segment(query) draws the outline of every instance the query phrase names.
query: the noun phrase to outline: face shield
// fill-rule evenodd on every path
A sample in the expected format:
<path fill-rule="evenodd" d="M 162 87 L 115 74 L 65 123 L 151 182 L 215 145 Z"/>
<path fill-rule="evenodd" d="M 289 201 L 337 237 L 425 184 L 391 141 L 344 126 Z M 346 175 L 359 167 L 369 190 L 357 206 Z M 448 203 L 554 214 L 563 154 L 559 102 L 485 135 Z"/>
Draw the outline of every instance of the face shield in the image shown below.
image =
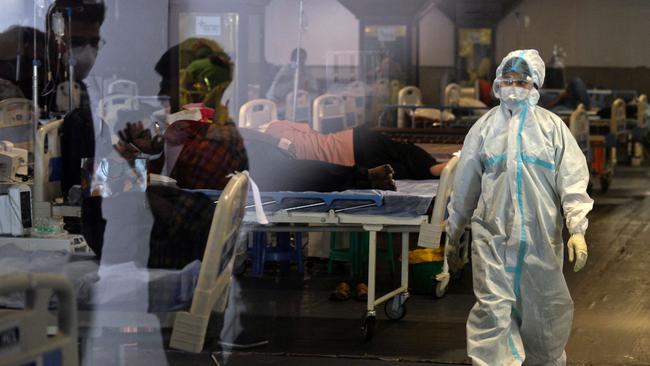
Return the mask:
<path fill-rule="evenodd" d="M 493 84 L 493 92 L 496 97 L 505 102 L 519 102 L 528 99 L 534 87 L 532 79 L 530 76 L 524 76 L 520 74 L 510 73 L 503 76 L 497 77 Z"/>
<path fill-rule="evenodd" d="M 544 64 L 536 50 L 518 50 L 510 53 L 503 59 L 500 65 L 497 69 L 497 77 L 493 84 L 493 91 L 495 96 L 508 106 L 514 106 L 525 101 L 530 105 L 536 105 L 539 99 L 538 87 L 542 84 L 544 76 Z"/>

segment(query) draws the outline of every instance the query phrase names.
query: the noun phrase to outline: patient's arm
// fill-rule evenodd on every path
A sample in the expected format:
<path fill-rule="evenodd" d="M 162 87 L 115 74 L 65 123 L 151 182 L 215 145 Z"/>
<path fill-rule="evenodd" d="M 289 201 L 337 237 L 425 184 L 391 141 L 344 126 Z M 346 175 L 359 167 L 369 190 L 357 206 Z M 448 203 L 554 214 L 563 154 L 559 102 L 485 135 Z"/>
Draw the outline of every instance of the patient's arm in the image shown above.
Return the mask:
<path fill-rule="evenodd" d="M 284 152 L 289 154 L 292 158 L 296 158 L 295 146 L 293 146 L 292 142 L 286 139 L 276 137 L 270 134 L 263 133 L 256 130 L 245 128 L 240 128 L 240 133 L 243 139 L 249 142 L 261 141 L 270 144 L 279 148 L 283 150 Z"/>
<path fill-rule="evenodd" d="M 447 163 L 445 162 L 443 163 L 441 163 L 431 166 L 430 170 L 431 174 L 432 175 L 436 177 L 440 177 L 444 168 L 445 167 Z"/>

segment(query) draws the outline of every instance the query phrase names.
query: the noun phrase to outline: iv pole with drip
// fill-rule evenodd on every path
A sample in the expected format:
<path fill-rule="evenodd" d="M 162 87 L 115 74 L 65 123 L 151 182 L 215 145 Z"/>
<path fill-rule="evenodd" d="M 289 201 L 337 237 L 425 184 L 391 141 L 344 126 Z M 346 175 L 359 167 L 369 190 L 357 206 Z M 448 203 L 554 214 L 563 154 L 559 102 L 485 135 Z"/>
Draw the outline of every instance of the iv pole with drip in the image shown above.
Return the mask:
<path fill-rule="evenodd" d="M 299 82 L 300 75 L 301 55 L 300 51 L 302 42 L 303 20 L 304 16 L 304 8 L 303 4 L 304 0 L 300 0 L 299 7 L 299 13 L 298 36 L 297 49 L 296 66 L 294 76 L 293 92 L 292 105 L 292 115 L 288 117 L 292 121 L 296 122 L 297 97 Z"/>

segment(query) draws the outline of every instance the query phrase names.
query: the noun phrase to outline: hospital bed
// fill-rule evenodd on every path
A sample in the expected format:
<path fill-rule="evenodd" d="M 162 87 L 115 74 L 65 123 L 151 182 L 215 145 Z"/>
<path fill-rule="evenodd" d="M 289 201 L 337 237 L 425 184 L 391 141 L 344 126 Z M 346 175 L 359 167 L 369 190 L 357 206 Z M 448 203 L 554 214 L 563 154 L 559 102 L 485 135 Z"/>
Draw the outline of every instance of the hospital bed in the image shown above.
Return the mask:
<path fill-rule="evenodd" d="M 326 94 L 316 98 L 313 103 L 313 116 L 312 118 L 314 130 L 325 134 L 341 131 L 348 128 L 344 101 L 341 96 L 330 94 Z"/>
<path fill-rule="evenodd" d="M 239 173 L 232 177 L 223 191 L 213 214 L 202 262 L 197 266 L 198 261 L 191 263 L 182 271 L 139 268 L 129 263 L 99 267 L 96 262 L 83 255 L 69 257 L 61 252 L 29 252 L 1 247 L 3 264 L 25 262 L 22 268 L 9 269 L 10 273 L 21 271 L 62 271 L 74 285 L 72 289 L 68 284 L 63 295 L 58 297 L 58 308 L 68 311 L 79 309 L 77 321 L 68 316 L 69 323 L 58 323 L 62 333 L 71 338 L 75 356 L 77 352 L 77 328 L 81 329 L 81 336 L 85 343 L 91 343 L 106 330 L 116 331 L 139 339 L 159 332 L 162 327 L 172 326 L 170 347 L 190 352 L 200 352 L 203 347 L 208 323 L 212 312 L 223 312 L 227 304 L 231 276 L 240 229 L 244 214 L 249 181 L 246 174 Z M 35 303 L 39 308 L 28 313 L 39 320 L 48 317 L 49 295 Z M 149 299 L 149 304 L 137 304 L 136 310 L 130 307 L 132 299 L 143 299 L 135 292 L 144 288 L 153 299 Z M 24 329 L 24 339 L 31 340 L 40 335 L 39 330 L 32 327 Z M 39 266 L 50 266 L 43 268 L 35 268 L 26 265 L 33 262 L 35 257 Z M 0 328 L 6 324 L 2 314 L 6 310 L 0 310 Z M 113 289 L 120 288 L 116 293 L 107 293 L 107 284 Z M 30 300 L 23 297 L 19 302 L 30 306 Z M 12 283 L 1 280 L 0 288 Z M 7 308 L 7 298 L 2 298 L 3 307 Z M 191 305 L 187 308 L 187 297 L 191 298 Z M 0 364 L 4 365 L 5 358 L 0 357 Z M 177 311 L 180 305 L 188 310 Z M 102 273 L 98 280 L 97 273 L 101 268 Z M 20 308 L 20 305 L 8 305 L 12 308 Z M 63 340 L 59 339 L 57 345 L 62 346 Z M 21 258 L 17 252 L 26 253 Z M 164 281 L 152 281 L 153 277 Z M 147 281 L 140 285 L 139 280 Z M 21 318 L 21 314 L 12 318 Z"/>
<path fill-rule="evenodd" d="M 590 121 L 590 143 L 593 156 L 593 162 L 592 167 L 595 173 L 599 178 L 601 185 L 601 191 L 606 192 L 610 185 L 613 177 L 614 169 L 617 164 L 617 158 L 618 154 L 617 149 L 620 146 L 626 147 L 625 142 L 627 138 L 626 127 L 626 111 L 625 102 L 621 99 L 617 99 L 612 103 L 611 112 L 611 116 L 609 120 L 594 120 Z"/>
<path fill-rule="evenodd" d="M 488 111 L 490 108 L 479 100 L 478 80 L 473 87 L 462 87 L 458 84 L 454 83 L 450 83 L 445 87 L 442 110 L 455 115 L 454 121 L 441 120 L 441 125 L 471 125 L 482 115 Z"/>
<path fill-rule="evenodd" d="M 395 104 L 398 102 L 398 98 L 399 92 L 401 89 L 401 84 L 399 80 L 398 80 L 392 79 L 394 80 L 390 80 L 390 102 L 391 104 Z"/>
<path fill-rule="evenodd" d="M 62 197 L 61 188 L 62 168 L 63 170 L 61 153 L 60 136 L 63 120 L 62 119 L 49 122 L 39 127 L 36 134 L 36 142 L 34 158 L 33 208 L 35 217 L 44 217 L 61 216 L 80 217 L 80 208 L 72 206 L 56 205 L 54 203 L 56 199 Z"/>
<path fill-rule="evenodd" d="M 398 320 L 404 317 L 406 312 L 406 302 L 409 296 L 408 264 L 409 234 L 420 233 L 418 245 L 434 248 L 439 247 L 443 236 L 446 205 L 452 191 L 453 179 L 458 158 L 454 156 L 445 168 L 437 185 L 427 181 L 417 189 L 412 190 L 406 195 L 398 183 L 398 193 L 385 193 L 382 206 L 378 206 L 372 202 L 354 202 L 351 207 L 343 202 L 327 205 L 320 202 L 292 202 L 293 206 L 263 202 L 270 225 L 257 225 L 253 212 L 247 212 L 244 221 L 252 231 L 276 232 L 280 231 L 309 232 L 355 232 L 364 231 L 369 233 L 368 268 L 368 298 L 362 321 L 362 333 L 365 340 L 373 339 L 377 306 L 384 304 L 387 317 L 392 320 Z M 376 297 L 376 270 L 377 232 L 402 233 L 401 268 L 401 286 L 380 297 Z M 437 284 L 436 293 L 441 296 L 444 292 L 448 283 L 448 276 Z M 434 206 L 431 215 L 427 214 L 431 201 L 435 197 Z"/>
<path fill-rule="evenodd" d="M 420 89 L 416 87 L 412 86 L 406 86 L 399 91 L 397 100 L 397 104 L 401 106 L 413 105 L 416 106 L 422 105 L 422 97 Z M 403 109 L 398 109 L 397 127 L 402 128 L 406 127 L 407 123 L 407 119 L 411 122 L 410 125 L 413 126 L 414 124 L 414 117 L 413 112 L 409 113 L 409 110 Z"/>
<path fill-rule="evenodd" d="M 345 101 L 354 99 L 354 108 L 350 108 L 346 107 L 346 112 L 349 116 L 352 110 L 356 111 L 356 125 L 361 125 L 366 123 L 366 119 L 368 103 L 366 102 L 368 98 L 368 89 L 365 83 L 359 81 L 355 81 L 348 84 L 342 94 L 341 94 Z M 348 125 L 352 119 L 348 117 Z"/>
<path fill-rule="evenodd" d="M 416 143 L 445 144 L 462 144 L 470 128 L 462 127 L 435 127 L 413 128 L 376 127 L 378 128 L 373 128 L 374 131 L 386 134 L 397 141 Z"/>
<path fill-rule="evenodd" d="M 345 91 L 340 94 L 344 104 L 344 110 L 348 127 L 352 128 L 363 124 L 365 116 L 363 97 L 359 97 L 355 95 Z"/>
<path fill-rule="evenodd" d="M 137 111 L 139 107 L 139 100 L 136 96 L 125 94 L 113 94 L 103 97 L 99 102 L 99 115 L 108 126 L 112 128 L 115 126 L 118 121 L 118 113 L 121 111 Z"/>
<path fill-rule="evenodd" d="M 461 86 L 455 83 L 451 83 L 445 87 L 443 104 L 446 106 L 458 106 L 461 96 Z"/>
<path fill-rule="evenodd" d="M 370 121 L 377 121 L 379 117 L 382 113 L 385 105 L 390 104 L 390 84 L 389 80 L 385 79 L 378 79 L 372 87 L 371 96 Z"/>
<path fill-rule="evenodd" d="M 31 150 L 32 144 L 33 129 L 32 125 L 33 121 L 33 104 L 30 100 L 22 98 L 8 98 L 0 101 L 0 141 L 5 140 L 11 141 L 16 147 Z"/>
<path fill-rule="evenodd" d="M 106 91 L 106 95 L 121 95 L 138 96 L 138 87 L 136 82 L 130 80 L 122 79 L 117 79 L 110 82 L 107 86 Z"/>
<path fill-rule="evenodd" d="M 223 312 L 227 304 L 228 294 L 239 230 L 243 219 L 246 205 L 249 183 L 247 175 L 240 173 L 231 178 L 220 197 L 212 221 L 200 271 L 190 310 L 178 312 L 176 316 L 170 342 L 170 347 L 191 352 L 200 352 L 203 347 L 210 315 L 214 311 Z"/>
<path fill-rule="evenodd" d="M 648 105 L 647 96 L 644 94 L 637 99 L 637 115 L 635 121 L 635 126 L 632 131 L 632 135 L 630 140 L 632 144 L 632 150 L 631 154 L 632 158 L 631 162 L 633 166 L 640 166 L 643 161 L 645 151 L 643 141 L 646 137 L 649 130 L 648 125 Z"/>
<path fill-rule="evenodd" d="M 29 299 L 23 309 L 0 309 L 0 366 L 45 365 L 56 365 L 74 366 L 78 365 L 77 332 L 77 317 L 74 292 L 69 280 L 60 275 L 37 273 L 16 273 L 0 276 L 0 297 L 19 292 L 25 294 Z M 49 306 L 52 295 L 58 297 L 58 304 L 56 312 L 56 327 L 57 331 L 52 334 L 48 331 L 51 326 Z"/>
<path fill-rule="evenodd" d="M 277 105 L 273 101 L 266 99 L 255 99 L 246 103 L 240 108 L 239 117 L 239 127 L 255 129 L 262 125 L 278 119 Z"/>
<path fill-rule="evenodd" d="M 589 171 L 592 172 L 592 154 L 590 144 L 590 123 L 587 112 L 583 104 L 579 104 L 575 111 L 572 112 L 568 120 L 568 126 L 573 136 L 578 144 L 586 159 Z M 592 186 L 591 181 L 588 187 Z"/>
<path fill-rule="evenodd" d="M 628 90 L 622 89 L 618 90 L 612 89 L 588 89 L 587 92 L 590 98 L 593 107 L 600 108 L 605 107 L 608 103 L 612 103 L 617 99 L 631 100 L 637 97 L 637 90 Z"/>
<path fill-rule="evenodd" d="M 308 122 L 311 126 L 311 114 L 310 112 L 311 100 L 310 96 L 308 92 L 304 90 L 298 90 L 296 100 L 296 109 L 294 114 L 293 108 L 294 104 L 294 99 L 293 92 L 290 92 L 286 97 L 286 111 L 285 118 L 292 121 L 297 122 Z"/>

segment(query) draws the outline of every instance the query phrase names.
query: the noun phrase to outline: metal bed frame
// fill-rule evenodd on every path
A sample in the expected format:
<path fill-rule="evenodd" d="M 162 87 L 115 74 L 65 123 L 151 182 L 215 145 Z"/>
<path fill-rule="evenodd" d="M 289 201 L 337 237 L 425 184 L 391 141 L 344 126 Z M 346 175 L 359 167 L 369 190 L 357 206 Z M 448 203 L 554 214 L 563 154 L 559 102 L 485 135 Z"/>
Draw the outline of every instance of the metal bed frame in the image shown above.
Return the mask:
<path fill-rule="evenodd" d="M 437 191 L 432 214 L 409 217 L 393 217 L 386 215 L 355 214 L 349 211 L 305 212 L 298 210 L 281 210 L 267 214 L 270 225 L 256 225 L 254 212 L 247 212 L 244 221 L 250 231 L 261 232 L 356 232 L 362 230 L 369 233 L 368 268 L 368 295 L 366 309 L 363 315 L 361 328 L 363 339 L 367 341 L 373 338 L 376 318 L 376 307 L 385 303 L 385 313 L 390 320 L 401 320 L 406 315 L 406 303 L 409 297 L 408 263 L 409 237 L 412 232 L 420 234 L 418 245 L 434 248 L 439 247 L 443 234 L 447 202 L 452 192 L 453 179 L 458 157 L 453 157 L 443 171 Z M 401 264 L 401 283 L 399 287 L 382 296 L 376 295 L 376 272 L 377 232 L 402 233 Z M 439 297 L 444 294 L 448 281 L 442 281 L 437 284 L 436 292 Z M 423 240 L 423 231 L 428 231 L 427 240 Z M 291 226 L 274 226 L 278 224 L 288 224 Z"/>

